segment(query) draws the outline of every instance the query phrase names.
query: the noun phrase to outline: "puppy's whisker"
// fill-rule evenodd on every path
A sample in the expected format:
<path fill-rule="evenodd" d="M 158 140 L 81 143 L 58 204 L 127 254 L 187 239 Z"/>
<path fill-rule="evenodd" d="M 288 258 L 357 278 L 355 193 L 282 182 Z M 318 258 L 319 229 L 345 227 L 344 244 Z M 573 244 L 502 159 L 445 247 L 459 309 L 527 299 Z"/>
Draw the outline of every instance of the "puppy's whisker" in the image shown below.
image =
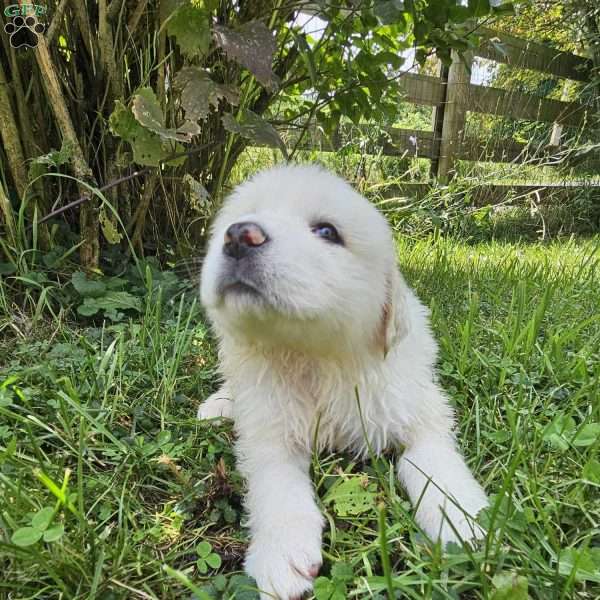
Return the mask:
<path fill-rule="evenodd" d="M 199 279 L 204 259 L 204 255 L 200 255 L 198 256 L 188 257 L 177 260 L 170 269 L 179 277 L 188 278 L 195 280 Z"/>

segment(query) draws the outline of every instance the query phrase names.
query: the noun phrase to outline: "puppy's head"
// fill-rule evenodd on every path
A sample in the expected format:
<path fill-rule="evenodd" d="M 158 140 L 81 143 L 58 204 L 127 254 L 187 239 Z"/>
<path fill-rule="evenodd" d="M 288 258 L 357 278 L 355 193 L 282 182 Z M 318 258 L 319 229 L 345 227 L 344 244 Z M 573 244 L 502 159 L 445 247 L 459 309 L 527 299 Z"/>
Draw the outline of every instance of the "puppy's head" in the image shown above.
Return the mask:
<path fill-rule="evenodd" d="M 226 202 L 215 220 L 202 273 L 201 294 L 202 301 L 220 334 L 233 336 L 240 341 L 324 353 L 349 350 L 357 345 L 368 346 L 385 353 L 399 331 L 399 276 L 396 269 L 393 242 L 387 222 L 375 208 L 340 178 L 316 166 L 280 166 L 260 173 L 236 189 Z"/>

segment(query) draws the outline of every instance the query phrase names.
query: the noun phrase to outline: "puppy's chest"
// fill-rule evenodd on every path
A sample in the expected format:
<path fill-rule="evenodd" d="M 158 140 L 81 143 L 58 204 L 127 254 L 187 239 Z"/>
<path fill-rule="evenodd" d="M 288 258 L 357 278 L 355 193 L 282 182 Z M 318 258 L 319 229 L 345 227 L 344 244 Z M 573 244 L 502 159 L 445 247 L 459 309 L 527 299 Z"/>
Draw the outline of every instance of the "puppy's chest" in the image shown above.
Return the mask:
<path fill-rule="evenodd" d="M 316 379 L 312 376 L 296 382 L 293 388 L 288 387 L 282 415 L 286 421 L 286 429 L 291 438 L 304 445 L 316 443 L 318 449 L 329 449 L 334 450 L 353 449 L 360 453 L 365 453 L 368 446 L 367 441 L 377 451 L 383 450 L 388 444 L 389 440 L 386 423 L 391 423 L 391 419 L 386 418 L 385 391 L 379 382 L 362 380 L 354 383 L 350 378 L 341 376 L 327 380 L 323 377 Z"/>

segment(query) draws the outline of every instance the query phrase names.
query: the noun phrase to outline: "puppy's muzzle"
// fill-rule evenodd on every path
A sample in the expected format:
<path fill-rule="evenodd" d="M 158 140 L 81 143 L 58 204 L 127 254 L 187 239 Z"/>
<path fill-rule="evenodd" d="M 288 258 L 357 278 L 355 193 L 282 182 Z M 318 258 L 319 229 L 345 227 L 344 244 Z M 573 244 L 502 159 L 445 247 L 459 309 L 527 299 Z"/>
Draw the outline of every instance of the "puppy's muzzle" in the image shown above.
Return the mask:
<path fill-rule="evenodd" d="M 237 260 L 244 258 L 269 241 L 268 237 L 264 230 L 257 224 L 252 222 L 241 222 L 232 224 L 225 232 L 223 250 L 224 254 Z"/>

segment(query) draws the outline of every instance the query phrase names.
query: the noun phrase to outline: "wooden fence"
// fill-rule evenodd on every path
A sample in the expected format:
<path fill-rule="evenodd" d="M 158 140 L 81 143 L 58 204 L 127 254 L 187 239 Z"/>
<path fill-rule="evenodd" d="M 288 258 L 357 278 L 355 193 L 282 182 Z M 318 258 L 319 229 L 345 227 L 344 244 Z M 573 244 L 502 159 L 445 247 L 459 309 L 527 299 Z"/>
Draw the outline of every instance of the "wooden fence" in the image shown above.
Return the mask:
<path fill-rule="evenodd" d="M 470 83 L 471 66 L 475 56 L 506 64 L 510 66 L 535 70 L 557 77 L 583 82 L 589 81 L 593 66 L 591 60 L 539 44 L 487 29 L 480 29 L 485 41 L 471 54 L 461 57 L 454 55 L 451 65 L 440 69 L 439 77 L 409 73 L 401 77 L 400 81 L 406 100 L 410 103 L 433 106 L 433 131 L 387 128 L 380 137 L 372 142 L 379 147 L 384 155 L 430 158 L 432 176 L 442 184 L 452 178 L 457 160 L 503 162 L 523 162 L 530 159 L 531 149 L 511 139 L 481 140 L 465 135 L 467 111 L 492 114 L 515 119 L 554 123 L 551 144 L 535 151 L 536 158 L 555 155 L 561 151 L 560 140 L 564 127 L 579 127 L 594 118 L 592 107 L 575 102 L 543 98 L 519 92 Z M 332 151 L 339 150 L 349 133 L 342 128 L 332 139 L 326 139 L 314 129 L 302 147 Z M 565 191 L 572 192 L 578 186 L 568 185 Z"/>

